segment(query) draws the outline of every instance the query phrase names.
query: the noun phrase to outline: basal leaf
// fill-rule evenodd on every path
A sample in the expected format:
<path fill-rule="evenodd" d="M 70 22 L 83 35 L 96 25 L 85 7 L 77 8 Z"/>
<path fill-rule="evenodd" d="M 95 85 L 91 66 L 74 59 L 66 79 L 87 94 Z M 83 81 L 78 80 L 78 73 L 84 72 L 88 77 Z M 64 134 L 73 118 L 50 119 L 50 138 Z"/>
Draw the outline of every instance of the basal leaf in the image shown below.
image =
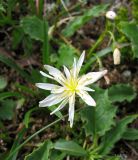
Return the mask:
<path fill-rule="evenodd" d="M 13 97 L 22 97 L 22 95 L 20 93 L 16 92 L 4 92 L 0 93 L 0 100 L 2 100 L 6 98 Z"/>
<path fill-rule="evenodd" d="M 62 44 L 59 49 L 58 52 L 59 55 L 58 66 L 62 66 L 65 65 L 69 67 L 70 66 L 72 66 L 73 59 L 75 55 L 76 51 L 75 49 L 65 44 Z"/>
<path fill-rule="evenodd" d="M 100 154 L 105 155 L 109 153 L 117 141 L 119 141 L 123 136 L 123 135 L 127 129 L 127 125 L 133 121 L 137 118 L 138 118 L 138 115 L 129 115 L 131 116 L 127 116 L 118 122 L 115 127 L 111 128 L 113 129 L 106 133 L 106 134 L 103 138 L 101 143 Z"/>
<path fill-rule="evenodd" d="M 124 132 L 123 137 L 123 139 L 130 140 L 138 140 L 138 129 L 130 128 L 126 128 L 128 129 Z"/>
<path fill-rule="evenodd" d="M 50 160 L 62 160 L 66 158 L 67 156 L 67 154 L 62 152 L 62 154 L 60 151 L 56 150 L 52 150 L 50 158 Z"/>
<path fill-rule="evenodd" d="M 39 147 L 30 154 L 25 157 L 25 160 L 49 160 L 50 153 L 50 149 L 54 148 L 53 147 L 53 146 L 52 142 L 48 140 L 49 141 L 46 141 Z"/>
<path fill-rule="evenodd" d="M 77 156 L 83 156 L 87 155 L 87 152 L 79 145 L 75 142 L 73 141 L 60 140 L 56 142 L 54 146 L 55 149 L 58 150 L 59 150 L 66 153 L 70 155 Z"/>
<path fill-rule="evenodd" d="M 85 131 L 87 136 L 90 135 L 98 134 L 100 136 L 104 135 L 106 131 L 108 131 L 114 123 L 114 119 L 116 112 L 116 107 L 112 105 L 110 99 L 109 101 L 108 92 L 101 89 L 99 89 L 94 92 L 92 96 L 93 96 L 97 104 L 96 103 L 96 107 L 93 107 L 89 106 L 84 108 L 81 112 L 81 118 L 84 123 L 85 123 L 84 125 Z"/>
<path fill-rule="evenodd" d="M 83 15 L 81 16 L 75 17 L 67 26 L 63 31 L 62 34 L 63 32 L 64 36 L 69 37 L 71 36 L 80 28 L 86 23 L 92 19 L 93 17 L 97 17 L 101 15 L 100 14 L 104 13 L 106 10 L 108 6 L 107 4 L 104 4 L 95 6 L 91 9 L 89 9 L 85 10 Z"/>
<path fill-rule="evenodd" d="M 26 128 L 28 128 L 30 122 L 30 118 L 32 113 L 33 112 L 39 109 L 37 108 L 33 108 L 28 111 L 26 113 L 24 117 L 24 118 L 23 122 Z"/>
<path fill-rule="evenodd" d="M 136 94 L 132 86 L 128 84 L 118 84 L 116 85 L 112 85 L 114 86 L 110 87 L 108 92 L 109 94 L 109 99 L 113 102 L 123 102 L 124 100 L 128 100 L 126 101 L 131 102 L 136 96 Z"/>
<path fill-rule="evenodd" d="M 23 139 L 24 135 L 26 132 L 26 128 L 22 128 L 18 133 L 16 136 L 16 138 L 13 144 L 9 154 L 8 156 L 10 156 L 10 152 L 11 154 L 20 144 Z M 16 153 L 14 153 L 14 154 L 11 158 L 11 160 L 17 160 L 17 156 L 19 151 L 18 149 Z"/>
<path fill-rule="evenodd" d="M 134 54 L 134 58 L 138 58 L 138 44 L 137 46 L 138 38 L 138 25 L 134 23 L 125 22 L 121 22 L 120 25 L 119 29 L 128 37 L 131 42 L 132 49 Z"/>
<path fill-rule="evenodd" d="M 44 39 L 44 28 L 43 21 L 37 17 L 35 16 L 28 16 L 24 18 L 21 20 L 21 25 L 25 33 L 29 35 L 32 39 L 43 41 Z"/>
<path fill-rule="evenodd" d="M 23 39 L 23 37 L 24 33 L 22 28 L 20 27 L 18 27 L 14 29 L 12 33 L 12 47 L 13 49 L 17 49 L 18 45 L 20 44 Z"/>

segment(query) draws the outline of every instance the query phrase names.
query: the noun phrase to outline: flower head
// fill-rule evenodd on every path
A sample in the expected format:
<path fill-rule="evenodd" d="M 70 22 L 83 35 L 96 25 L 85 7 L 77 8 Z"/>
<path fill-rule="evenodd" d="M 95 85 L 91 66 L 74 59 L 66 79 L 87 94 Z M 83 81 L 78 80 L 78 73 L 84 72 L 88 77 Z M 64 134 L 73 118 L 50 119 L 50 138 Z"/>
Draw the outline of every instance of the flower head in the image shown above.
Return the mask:
<path fill-rule="evenodd" d="M 107 12 L 106 13 L 106 18 L 111 19 L 109 20 L 114 20 L 116 16 L 116 13 L 113 11 L 109 11 Z"/>
<path fill-rule="evenodd" d="M 70 127 L 74 126 L 73 125 L 74 114 L 75 100 L 75 96 L 77 95 L 82 98 L 82 99 L 87 105 L 92 106 L 96 106 L 96 103 L 94 99 L 90 96 L 88 92 L 91 91 L 95 91 L 87 86 L 95 82 L 107 73 L 107 70 L 105 70 L 98 72 L 90 72 L 85 75 L 79 76 L 79 73 L 84 60 L 85 54 L 85 52 L 83 52 L 80 57 L 78 61 L 74 58 L 74 61 L 72 69 L 70 71 L 66 66 L 62 66 L 64 67 L 64 74 L 59 70 L 49 65 L 44 65 L 44 67 L 49 73 L 49 75 L 45 73 L 42 71 L 40 71 L 41 74 L 46 77 L 56 81 L 60 84 L 59 85 L 47 83 L 36 83 L 36 86 L 42 89 L 49 90 L 51 91 L 51 94 L 43 100 L 39 102 L 39 106 L 42 107 L 49 107 L 53 105 L 59 104 L 59 106 L 50 114 L 53 114 L 58 111 L 62 109 L 68 102 L 69 104 L 69 116 L 68 120 L 70 121 Z"/>

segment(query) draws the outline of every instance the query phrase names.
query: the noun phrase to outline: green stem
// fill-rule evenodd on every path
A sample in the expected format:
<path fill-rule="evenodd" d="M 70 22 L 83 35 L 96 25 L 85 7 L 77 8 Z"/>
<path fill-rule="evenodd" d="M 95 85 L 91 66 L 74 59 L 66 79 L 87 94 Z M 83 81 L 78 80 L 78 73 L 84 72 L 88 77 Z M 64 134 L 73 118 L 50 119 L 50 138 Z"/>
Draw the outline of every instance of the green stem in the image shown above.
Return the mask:
<path fill-rule="evenodd" d="M 93 143 L 92 147 L 95 148 L 97 148 L 98 144 L 98 135 L 96 133 L 94 136 Z"/>
<path fill-rule="evenodd" d="M 67 117 L 69 115 L 67 114 L 65 115 L 61 118 L 60 118 L 53 122 L 48 125 L 45 126 L 33 134 L 29 137 L 21 144 L 16 148 L 15 148 L 13 152 L 9 153 L 11 154 L 5 159 L 8 160 L 12 160 L 10 158 L 12 157 L 14 153 L 15 153 L 20 149 L 28 142 L 32 139 L 37 135 L 42 132 L 46 129 L 56 124 L 62 120 L 63 119 Z M 75 111 L 77 112 L 81 110 L 82 109 L 80 108 Z"/>
<path fill-rule="evenodd" d="M 107 34 L 108 28 L 108 21 L 106 21 L 105 30 L 104 31 L 100 36 L 96 42 L 91 48 L 88 54 L 88 58 L 90 58 L 95 50 L 101 43 L 104 39 L 106 34 Z"/>
<path fill-rule="evenodd" d="M 43 52 L 42 56 L 43 64 L 49 64 L 49 46 L 48 33 L 48 23 L 45 19 L 45 17 L 43 21 L 44 27 L 44 36 L 43 47 L 43 51 L 41 52 Z"/>
<path fill-rule="evenodd" d="M 88 57 L 89 59 L 92 55 L 95 49 L 100 45 L 104 38 L 107 32 L 105 30 L 100 36 L 96 42 L 90 50 L 88 54 Z"/>
<path fill-rule="evenodd" d="M 16 148 L 15 148 L 13 152 L 9 153 L 11 154 L 6 158 L 6 160 L 10 160 L 10 159 L 13 155 L 15 153 L 21 148 L 28 142 L 37 135 L 46 129 L 54 125 L 60 121 L 64 118 L 68 116 L 68 114 L 66 115 L 62 118 L 58 119 L 57 120 L 53 122 L 48 125 L 45 126 L 33 134 L 28 138 L 21 144 Z"/>
<path fill-rule="evenodd" d="M 81 74 L 83 74 L 87 72 L 87 71 L 91 66 L 91 65 L 98 59 L 94 56 L 90 58 L 89 61 L 85 64 L 81 70 Z M 104 56 L 111 52 L 112 52 L 112 48 L 110 47 L 108 47 L 104 49 L 98 52 L 97 52 L 96 56 L 99 58 Z"/>

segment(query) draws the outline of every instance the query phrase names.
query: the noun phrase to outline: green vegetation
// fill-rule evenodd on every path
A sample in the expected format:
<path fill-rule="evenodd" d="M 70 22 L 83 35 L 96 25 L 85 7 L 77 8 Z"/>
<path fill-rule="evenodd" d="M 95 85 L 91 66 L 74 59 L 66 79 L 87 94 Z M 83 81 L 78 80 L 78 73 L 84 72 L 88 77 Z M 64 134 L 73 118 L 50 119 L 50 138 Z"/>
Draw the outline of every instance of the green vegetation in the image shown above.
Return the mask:
<path fill-rule="evenodd" d="M 126 154 L 125 156 L 135 160 L 137 156 L 138 138 L 137 118 L 138 118 L 137 106 L 138 102 L 138 62 L 138 4 L 137 0 L 131 0 L 130 2 L 110 3 L 101 3 L 82 1 L 57 0 L 49 3 L 44 0 L 30 0 L 26 1 L 12 0 L 0 0 L 0 91 L 0 160 L 82 160 L 123 160 L 122 153 Z M 58 106 L 57 104 L 47 107 L 39 107 L 39 101 L 49 96 L 50 91 L 38 89 L 35 85 L 37 83 L 56 83 L 53 79 L 49 79 L 46 75 L 42 76 L 39 71 L 47 72 L 42 65 L 50 65 L 63 71 L 63 65 L 71 69 L 73 65 L 74 57 L 78 60 L 84 49 L 86 52 L 84 62 L 80 71 L 80 76 L 86 75 L 90 72 L 101 71 L 107 69 L 108 73 L 102 77 L 102 79 L 95 83 L 89 86 L 96 91 L 89 93 L 96 103 L 96 107 L 89 106 L 76 96 L 75 99 L 75 115 L 72 129 L 70 128 L 68 120 L 68 103 L 64 109 L 58 111 L 54 115 L 50 115 L 50 112 L 55 110 Z M 106 13 L 113 9 L 116 14 L 115 18 L 106 17 Z M 115 48 L 119 49 L 121 55 L 113 55 Z M 117 65 L 114 64 L 115 58 L 122 62 Z M 60 81 L 60 79 L 54 77 L 56 81 Z"/>

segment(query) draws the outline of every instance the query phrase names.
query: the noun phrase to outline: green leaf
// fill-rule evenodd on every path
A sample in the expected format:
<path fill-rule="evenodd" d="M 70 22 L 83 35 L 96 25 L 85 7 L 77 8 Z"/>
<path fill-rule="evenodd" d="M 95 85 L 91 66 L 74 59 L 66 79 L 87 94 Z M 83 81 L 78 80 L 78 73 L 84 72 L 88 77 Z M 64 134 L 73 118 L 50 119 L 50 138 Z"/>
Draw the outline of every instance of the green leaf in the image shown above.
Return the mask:
<path fill-rule="evenodd" d="M 22 44 L 24 52 L 23 50 L 24 54 L 25 57 L 30 57 L 32 55 L 33 51 L 33 41 L 30 36 L 25 35 L 22 40 Z M 24 33 L 24 32 L 23 31 L 23 33 Z"/>
<path fill-rule="evenodd" d="M 5 12 L 6 11 L 2 4 L 0 4 L 0 12 Z"/>
<path fill-rule="evenodd" d="M 66 153 L 61 153 L 60 151 L 56 150 L 52 150 L 50 157 L 50 160 L 64 160 L 62 159 L 66 158 Z"/>
<path fill-rule="evenodd" d="M 59 150 L 66 153 L 70 155 L 77 156 L 86 156 L 87 154 L 87 152 L 79 145 L 73 141 L 60 140 L 58 141 L 54 144 L 54 148 L 57 150 Z"/>
<path fill-rule="evenodd" d="M 93 135 L 98 134 L 100 136 L 104 135 L 106 131 L 110 130 L 111 127 L 114 123 L 114 118 L 116 113 L 116 109 L 118 109 L 110 103 L 112 102 L 110 101 L 108 96 L 108 92 L 103 90 L 99 88 L 99 89 L 96 90 L 94 94 L 93 92 L 92 98 L 93 96 L 97 104 L 96 103 L 96 107 L 92 107 L 90 106 L 86 107 L 82 110 L 80 114 L 81 114 L 81 118 L 83 122 L 85 122 L 84 126 L 87 137 L 89 135 Z"/>
<path fill-rule="evenodd" d="M 106 159 L 107 160 L 121 160 L 123 159 L 119 156 L 115 156 L 111 157 Z"/>
<path fill-rule="evenodd" d="M 113 85 L 113 86 L 109 88 L 108 94 L 109 92 L 109 97 L 112 102 L 122 102 L 126 100 L 129 102 L 131 102 L 136 96 L 136 94 L 132 86 L 128 84 L 115 84 L 117 85 Z"/>
<path fill-rule="evenodd" d="M 61 112 L 62 111 L 58 111 L 54 114 L 59 118 L 63 118 L 63 116 Z M 55 105 L 52 106 L 48 108 L 51 112 L 55 110 L 57 107 L 58 106 L 53 106 Z"/>
<path fill-rule="evenodd" d="M 25 160 L 49 160 L 50 153 L 50 149 L 54 148 L 53 147 L 53 146 L 52 142 L 48 140 L 49 141 L 46 141 L 39 147 L 30 154 L 25 157 Z"/>
<path fill-rule="evenodd" d="M 119 26 L 119 29 L 128 37 L 131 42 L 132 49 L 134 54 L 134 58 L 138 58 L 138 44 L 137 46 L 138 38 L 138 25 L 137 25 L 134 23 L 125 22 L 121 22 Z"/>
<path fill-rule="evenodd" d="M 12 100 L 7 100 L 5 101 L 1 101 L 0 104 L 0 119 L 3 120 L 11 120 L 13 118 L 14 114 L 14 110 L 16 106 L 14 101 Z"/>
<path fill-rule="evenodd" d="M 7 7 L 8 16 L 11 16 L 11 12 L 15 9 L 16 3 L 17 5 L 18 0 L 9 0 L 7 1 L 7 5 L 8 9 Z"/>
<path fill-rule="evenodd" d="M 21 42 L 23 38 L 24 33 L 22 28 L 20 27 L 16 28 L 15 28 L 12 33 L 12 47 L 13 49 L 17 49 L 18 46 Z"/>
<path fill-rule="evenodd" d="M 28 128 L 29 122 L 30 124 L 30 119 L 32 112 L 36 111 L 37 110 L 39 109 L 37 108 L 33 108 L 28 111 L 27 112 L 24 117 L 24 118 L 23 122 L 26 128 Z"/>
<path fill-rule="evenodd" d="M 73 59 L 75 56 L 76 50 L 68 45 L 64 44 L 62 44 L 59 49 L 58 51 L 59 57 L 58 66 L 62 66 L 65 65 L 69 67 L 72 66 L 73 60 Z"/>
<path fill-rule="evenodd" d="M 7 79 L 2 76 L 0 76 L 0 90 L 4 89 L 7 85 Z"/>
<path fill-rule="evenodd" d="M 89 9 L 85 10 L 83 15 L 81 16 L 75 17 L 67 26 L 62 32 L 64 35 L 64 36 L 69 37 L 71 36 L 80 28 L 94 17 L 98 17 L 99 16 L 105 12 L 108 6 L 107 4 L 104 4 L 95 6 L 91 9 Z"/>
<path fill-rule="evenodd" d="M 28 94 L 33 96 L 37 95 L 36 91 L 35 93 L 33 89 L 28 87 L 29 86 L 18 84 L 20 83 L 15 83 L 14 86 L 17 87 L 18 91 L 19 89 L 21 93 L 23 93 Z M 34 76 L 33 78 L 35 78 Z M 33 75 L 32 74 L 32 76 L 33 76 Z"/>
<path fill-rule="evenodd" d="M 106 133 L 106 134 L 103 138 L 101 143 L 100 154 L 105 155 L 109 153 L 117 141 L 119 141 L 123 136 L 123 135 L 127 129 L 127 125 L 132 122 L 137 118 L 138 118 L 138 115 L 129 115 L 131 116 L 127 116 L 118 122 L 115 127 L 111 128 L 113 129 Z"/>
<path fill-rule="evenodd" d="M 13 97 L 22 97 L 22 95 L 20 93 L 16 92 L 4 92 L 0 93 L 0 100 L 2 100 L 6 98 Z"/>
<path fill-rule="evenodd" d="M 21 20 L 21 25 L 25 33 L 27 34 L 33 39 L 41 41 L 44 41 L 44 28 L 43 21 L 37 17 L 35 16 L 28 16 L 24 18 Z"/>
<path fill-rule="evenodd" d="M 130 140 L 138 140 L 138 129 L 130 128 L 126 128 L 128 129 L 124 132 L 123 137 L 123 139 Z"/>
<path fill-rule="evenodd" d="M 16 138 L 12 146 L 12 147 L 8 156 L 10 156 L 10 152 L 11 154 L 14 150 L 16 148 L 20 145 L 20 143 L 23 139 L 24 135 L 26 131 L 25 127 L 24 129 L 23 127 L 16 136 Z M 11 160 L 16 160 L 18 155 L 19 150 L 15 153 L 14 154 L 11 158 Z"/>
<path fill-rule="evenodd" d="M 102 50 L 97 52 L 96 55 L 97 56 L 93 56 L 89 59 L 88 60 L 86 64 L 82 67 L 81 72 L 82 73 L 86 73 L 87 70 L 88 72 L 88 70 L 97 59 L 98 58 L 103 57 L 110 53 L 111 51 L 112 53 L 112 47 L 108 47 L 103 49 Z"/>

